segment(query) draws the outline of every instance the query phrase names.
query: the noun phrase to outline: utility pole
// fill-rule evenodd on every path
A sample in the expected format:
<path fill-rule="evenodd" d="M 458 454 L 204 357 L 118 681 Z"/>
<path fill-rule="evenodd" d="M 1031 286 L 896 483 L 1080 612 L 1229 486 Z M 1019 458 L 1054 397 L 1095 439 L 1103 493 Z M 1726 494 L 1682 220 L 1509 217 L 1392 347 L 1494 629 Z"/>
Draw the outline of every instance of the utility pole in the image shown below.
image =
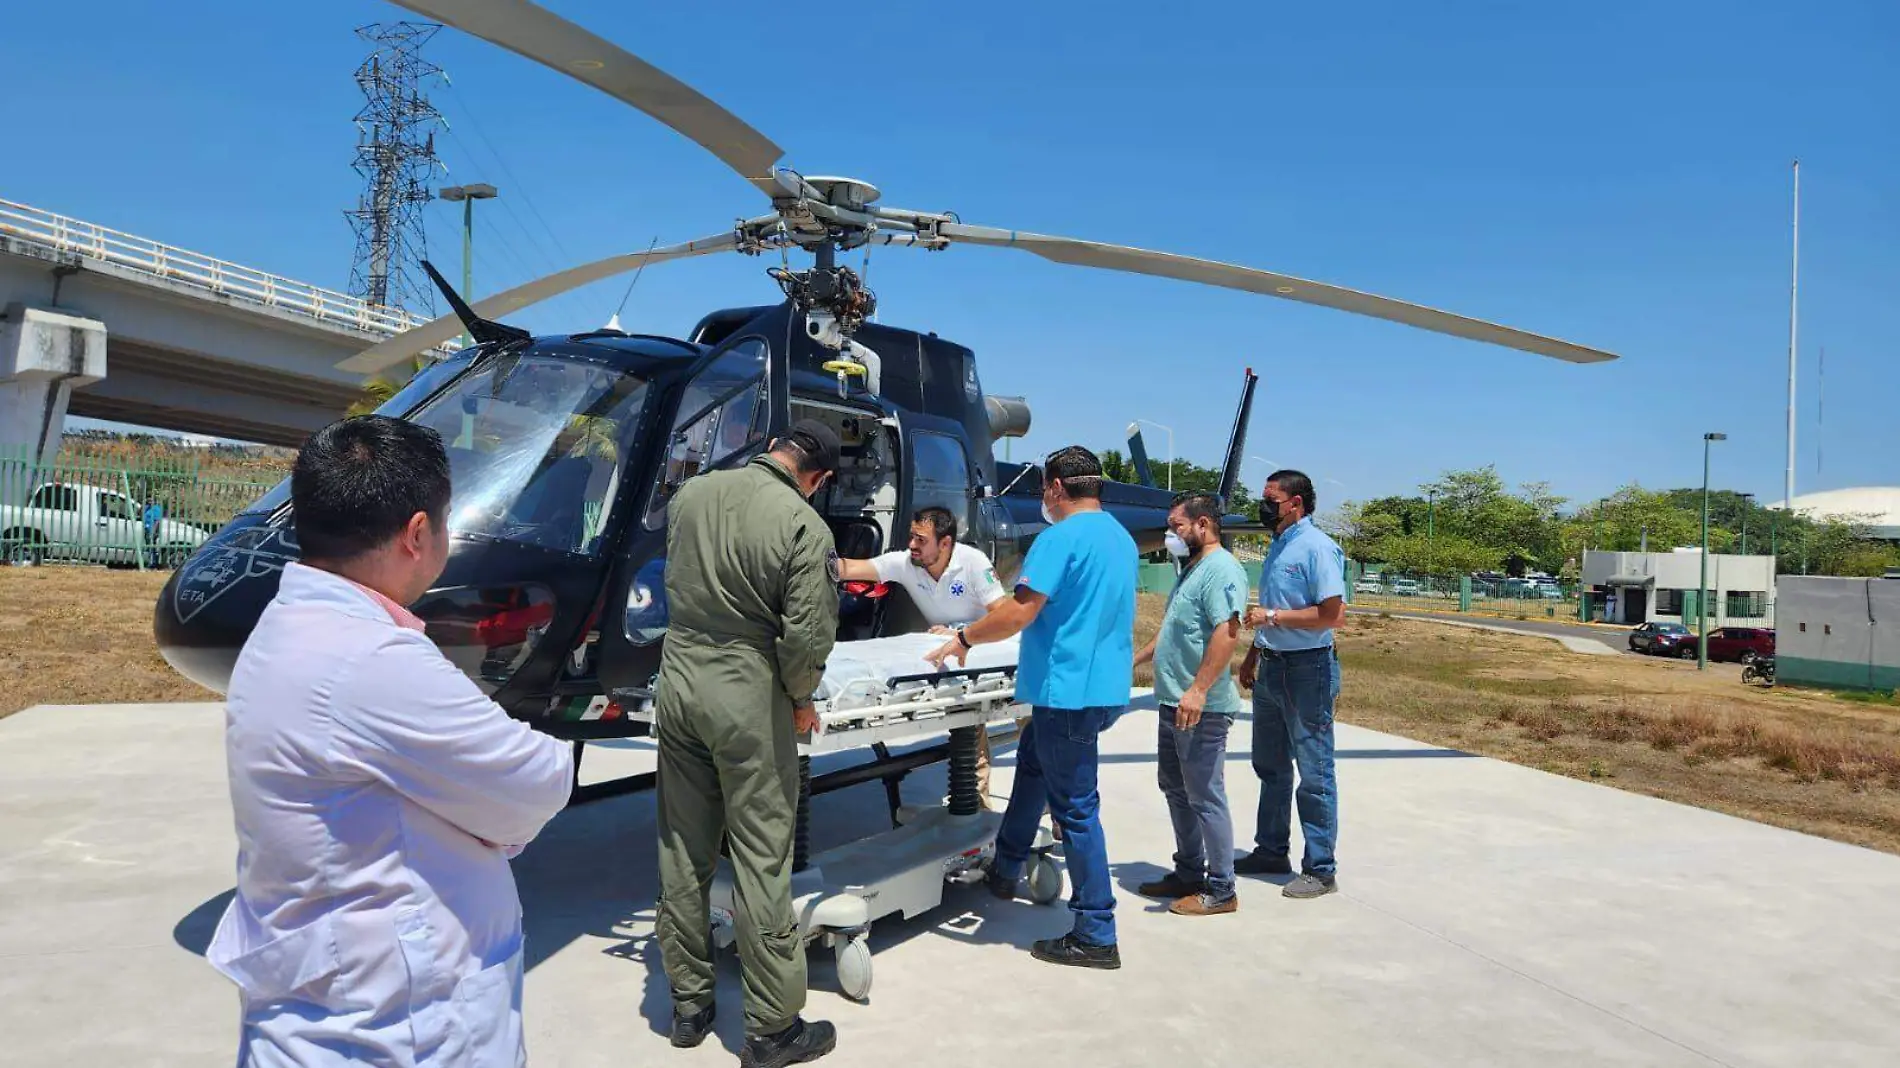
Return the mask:
<path fill-rule="evenodd" d="M 1701 574 L 1698 598 L 1698 670 L 1706 671 L 1707 661 L 1707 635 L 1708 609 L 1707 605 L 1708 565 L 1709 492 L 1710 452 L 1712 442 L 1726 439 L 1725 433 L 1704 433 L 1705 451 L 1701 545 Z"/>
<path fill-rule="evenodd" d="M 1795 491 L 1796 413 L 1795 405 L 1797 345 L 1798 300 L 1799 212 L 1799 160 L 1793 160 L 1793 246 L 1791 266 L 1790 338 L 1789 349 L 1787 423 L 1787 446 L 1784 506 L 1792 510 Z"/>
<path fill-rule="evenodd" d="M 1739 493 L 1742 502 L 1741 535 L 1741 547 L 1740 554 L 1747 556 L 1747 526 L 1748 516 L 1755 494 L 1751 493 Z"/>

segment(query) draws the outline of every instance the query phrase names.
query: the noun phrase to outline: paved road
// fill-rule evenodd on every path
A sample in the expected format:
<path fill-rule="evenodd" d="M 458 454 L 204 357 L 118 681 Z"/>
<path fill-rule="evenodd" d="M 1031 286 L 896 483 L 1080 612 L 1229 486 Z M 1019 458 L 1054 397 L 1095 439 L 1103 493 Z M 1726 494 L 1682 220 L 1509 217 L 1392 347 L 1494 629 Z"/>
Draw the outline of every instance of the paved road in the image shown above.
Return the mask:
<path fill-rule="evenodd" d="M 1631 628 L 1621 627 L 1614 628 L 1541 620 L 1520 620 L 1471 614 L 1435 613 L 1376 608 L 1354 609 L 1348 611 L 1363 614 L 1388 614 L 1395 617 L 1431 620 L 1451 620 L 1498 627 L 1530 634 L 1559 636 L 1595 640 L 1619 652 L 1628 652 L 1628 633 Z"/>

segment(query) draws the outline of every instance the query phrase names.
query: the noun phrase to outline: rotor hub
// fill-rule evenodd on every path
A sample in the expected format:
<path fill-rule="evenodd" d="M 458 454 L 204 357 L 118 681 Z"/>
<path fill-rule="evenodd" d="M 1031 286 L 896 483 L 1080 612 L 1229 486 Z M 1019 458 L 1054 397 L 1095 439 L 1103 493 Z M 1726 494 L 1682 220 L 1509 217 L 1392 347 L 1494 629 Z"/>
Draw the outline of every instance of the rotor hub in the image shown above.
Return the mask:
<path fill-rule="evenodd" d="M 835 176 L 814 176 L 805 178 L 806 182 L 821 195 L 826 203 L 834 207 L 850 210 L 862 210 L 877 201 L 882 193 L 872 184 L 854 178 Z"/>

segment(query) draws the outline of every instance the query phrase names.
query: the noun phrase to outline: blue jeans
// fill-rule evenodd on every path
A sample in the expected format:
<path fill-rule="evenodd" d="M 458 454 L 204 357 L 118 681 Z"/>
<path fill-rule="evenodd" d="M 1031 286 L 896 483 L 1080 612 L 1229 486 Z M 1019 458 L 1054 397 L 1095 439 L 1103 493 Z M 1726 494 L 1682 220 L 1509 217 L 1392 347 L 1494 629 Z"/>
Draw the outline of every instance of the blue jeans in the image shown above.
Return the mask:
<path fill-rule="evenodd" d="M 1158 781 L 1169 807 L 1176 843 L 1174 861 L 1176 878 L 1188 884 L 1205 884 L 1207 894 L 1220 901 L 1234 893 L 1233 823 L 1223 783 L 1227 740 L 1234 717 L 1230 714 L 1205 712 L 1193 729 L 1176 730 L 1174 705 L 1159 705 L 1158 750 Z"/>
<path fill-rule="evenodd" d="M 1123 713 L 1124 706 L 1073 710 L 1036 707 L 1018 743 L 1016 769 L 1009 801 L 997 835 L 994 874 L 1013 879 L 1022 874 L 1045 804 L 1062 831 L 1064 854 L 1072 887 L 1073 933 L 1078 940 L 1093 945 L 1113 945 L 1117 940 L 1113 913 L 1114 898 L 1100 818 L 1100 798 L 1097 787 L 1099 735 Z"/>
<path fill-rule="evenodd" d="M 1339 689 L 1339 666 L 1331 648 L 1315 652 L 1298 652 L 1282 657 L 1262 651 L 1253 695 L 1254 719 L 1252 765 L 1261 782 L 1256 839 L 1257 852 L 1284 857 L 1290 852 L 1290 812 L 1296 799 L 1305 843 L 1302 871 L 1319 876 L 1333 877 L 1338 823 L 1333 726 L 1334 704 Z M 1294 765 L 1300 774 L 1297 795 L 1294 790 Z"/>

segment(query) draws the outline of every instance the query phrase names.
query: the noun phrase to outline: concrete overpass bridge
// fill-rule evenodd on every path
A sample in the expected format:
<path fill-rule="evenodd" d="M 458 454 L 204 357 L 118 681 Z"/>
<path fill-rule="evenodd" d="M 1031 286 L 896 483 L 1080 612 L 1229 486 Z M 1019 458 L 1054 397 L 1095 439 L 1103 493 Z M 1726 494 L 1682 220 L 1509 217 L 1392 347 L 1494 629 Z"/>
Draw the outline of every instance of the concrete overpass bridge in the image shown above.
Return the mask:
<path fill-rule="evenodd" d="M 360 394 L 363 376 L 337 370 L 335 363 L 423 320 L 406 312 L 24 205 L 0 199 L 0 454 L 32 450 L 50 462 L 68 414 L 292 447 L 343 411 Z"/>

